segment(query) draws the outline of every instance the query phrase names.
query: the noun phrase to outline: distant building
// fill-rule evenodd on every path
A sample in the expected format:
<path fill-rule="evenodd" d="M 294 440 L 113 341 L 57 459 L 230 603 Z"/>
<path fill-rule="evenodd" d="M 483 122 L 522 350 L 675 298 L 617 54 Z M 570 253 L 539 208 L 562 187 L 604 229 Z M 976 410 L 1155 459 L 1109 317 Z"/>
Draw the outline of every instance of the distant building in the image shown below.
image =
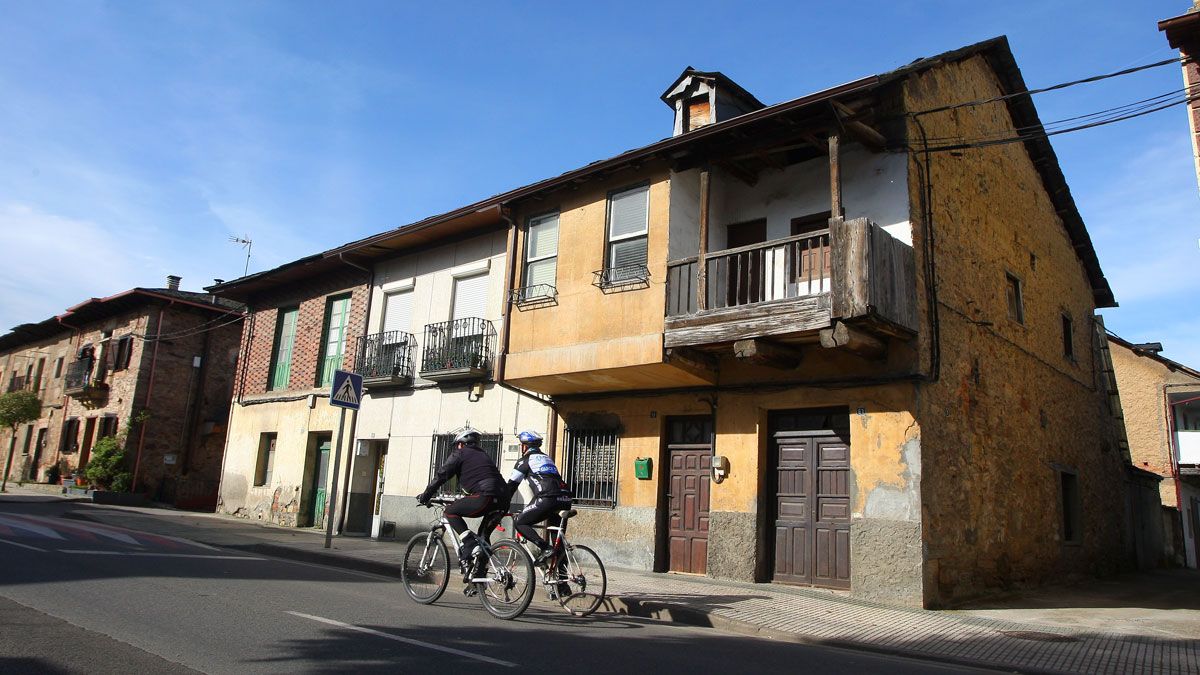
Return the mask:
<path fill-rule="evenodd" d="M 18 326 L 0 338 L 0 356 L 7 391 L 26 390 L 38 393 L 43 403 L 43 417 L 17 430 L 15 470 L 24 481 L 46 480 L 52 466 L 62 475 L 74 475 L 86 466 L 92 449 L 98 439 L 109 436 L 124 438 L 134 490 L 179 507 L 211 510 L 215 506 L 225 427 L 242 322 L 241 306 L 204 293 L 179 290 L 179 277 L 169 277 L 167 288 L 136 288 L 105 298 L 91 298 L 46 321 Z"/>

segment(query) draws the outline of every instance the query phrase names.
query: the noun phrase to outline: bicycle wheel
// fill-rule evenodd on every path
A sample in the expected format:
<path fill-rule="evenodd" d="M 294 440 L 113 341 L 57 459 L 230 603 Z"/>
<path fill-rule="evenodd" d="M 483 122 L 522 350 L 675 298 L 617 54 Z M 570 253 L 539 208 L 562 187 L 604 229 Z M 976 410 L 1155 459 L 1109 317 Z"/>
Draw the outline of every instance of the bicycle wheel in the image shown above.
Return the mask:
<path fill-rule="evenodd" d="M 447 548 L 442 538 L 429 531 L 412 536 L 403 555 L 402 580 L 406 591 L 413 600 L 421 604 L 431 604 L 441 597 L 446 588 L 450 572 L 450 567 Z"/>
<path fill-rule="evenodd" d="M 521 545 L 510 539 L 501 539 L 490 546 L 492 550 L 486 575 L 488 581 L 475 583 L 482 604 L 489 613 L 498 618 L 505 619 L 512 619 L 523 613 L 531 602 L 535 588 L 535 580 L 531 558 Z"/>
<path fill-rule="evenodd" d="M 606 575 L 602 562 L 593 550 L 585 546 L 568 545 L 565 560 L 558 564 L 558 582 L 556 590 L 560 604 L 572 614 L 576 616 L 587 616 L 594 612 L 605 600 L 606 586 Z M 571 593 L 563 594 L 568 588 Z"/>

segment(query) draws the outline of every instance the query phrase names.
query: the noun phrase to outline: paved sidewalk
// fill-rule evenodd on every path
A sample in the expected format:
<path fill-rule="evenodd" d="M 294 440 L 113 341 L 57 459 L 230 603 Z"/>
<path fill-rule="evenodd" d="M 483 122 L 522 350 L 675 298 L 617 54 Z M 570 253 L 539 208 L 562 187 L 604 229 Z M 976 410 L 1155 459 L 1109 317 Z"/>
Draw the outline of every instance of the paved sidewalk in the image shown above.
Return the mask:
<path fill-rule="evenodd" d="M 934 611 L 897 608 L 853 600 L 835 592 L 609 568 L 608 611 L 691 624 L 775 639 L 839 646 L 1025 672 L 1099 673 L 1200 673 L 1200 575 L 1189 569 L 1131 578 L 1123 583 L 1099 582 L 1077 589 L 1041 590 L 1035 598 L 1015 598 L 980 610 Z M 231 517 L 151 508 L 80 505 L 71 516 L 117 526 L 186 538 L 212 545 L 398 577 L 402 543 L 353 537 L 334 537 L 332 549 L 325 549 L 323 532 L 270 526 Z M 14 490 L 14 494 L 34 494 L 30 487 Z"/>

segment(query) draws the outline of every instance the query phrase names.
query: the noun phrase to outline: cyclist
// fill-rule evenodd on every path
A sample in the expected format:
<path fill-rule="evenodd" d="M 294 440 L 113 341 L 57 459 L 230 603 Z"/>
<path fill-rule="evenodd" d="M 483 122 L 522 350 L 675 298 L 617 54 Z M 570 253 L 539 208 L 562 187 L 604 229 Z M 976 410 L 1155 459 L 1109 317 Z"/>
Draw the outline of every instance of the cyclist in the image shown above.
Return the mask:
<path fill-rule="evenodd" d="M 508 482 L 508 496 L 510 500 L 523 481 L 528 481 L 534 497 L 514 520 L 515 528 L 524 538 L 538 547 L 541 551 L 535 559 L 535 564 L 541 564 L 551 556 L 552 550 L 548 543 L 540 536 L 534 526 L 548 519 L 559 511 L 571 508 L 572 499 L 569 490 L 553 460 L 541 450 L 543 439 L 537 432 L 527 430 L 517 434 L 524 454 L 516 464 Z"/>
<path fill-rule="evenodd" d="M 481 434 L 476 430 L 467 426 L 453 440 L 454 450 L 439 468 L 433 480 L 417 500 L 419 504 L 426 505 L 440 486 L 453 477 L 459 478 L 459 486 L 469 493 L 446 507 L 443 515 L 458 535 L 462 543 L 458 551 L 459 560 L 464 566 L 474 556 L 483 552 L 475 533 L 469 530 L 463 518 L 485 516 L 506 509 L 508 504 L 508 494 L 502 477 L 493 461 L 479 445 Z M 476 567 L 486 564 L 481 555 Z M 476 569 L 473 575 L 481 570 Z"/>

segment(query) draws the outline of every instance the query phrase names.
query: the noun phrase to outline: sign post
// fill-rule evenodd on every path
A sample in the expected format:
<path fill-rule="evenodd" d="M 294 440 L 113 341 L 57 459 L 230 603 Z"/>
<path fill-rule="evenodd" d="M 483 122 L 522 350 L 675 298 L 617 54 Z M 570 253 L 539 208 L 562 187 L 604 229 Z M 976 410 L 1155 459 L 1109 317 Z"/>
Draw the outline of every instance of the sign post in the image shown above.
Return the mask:
<path fill-rule="evenodd" d="M 346 414 L 347 409 L 352 410 L 356 416 L 361 402 L 363 387 L 363 376 L 347 371 L 337 370 L 334 374 L 331 386 L 329 404 L 341 408 L 335 446 L 332 482 L 327 508 L 326 523 L 326 534 L 324 548 L 330 548 L 335 517 L 338 512 L 337 505 L 337 490 Z"/>

